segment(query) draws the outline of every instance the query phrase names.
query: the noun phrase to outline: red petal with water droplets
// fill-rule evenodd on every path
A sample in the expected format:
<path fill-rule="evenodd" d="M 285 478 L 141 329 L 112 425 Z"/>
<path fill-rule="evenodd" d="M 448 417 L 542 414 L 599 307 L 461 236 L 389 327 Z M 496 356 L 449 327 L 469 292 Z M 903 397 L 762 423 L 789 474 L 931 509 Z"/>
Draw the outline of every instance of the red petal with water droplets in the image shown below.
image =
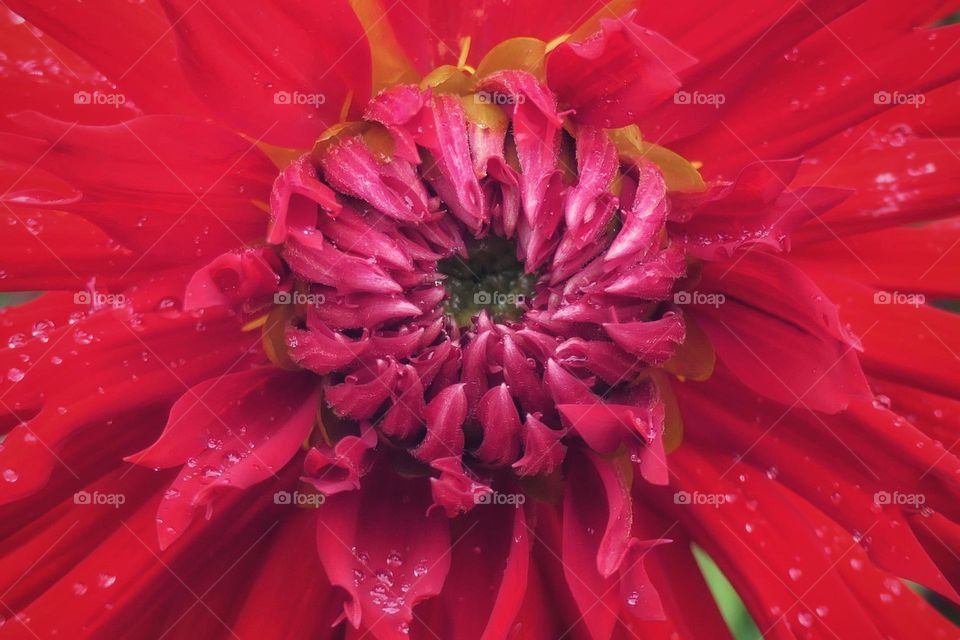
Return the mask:
<path fill-rule="evenodd" d="M 492 492 L 490 486 L 481 482 L 464 466 L 460 457 L 452 456 L 435 459 L 431 462 L 431 466 L 440 472 L 439 477 L 430 479 L 432 496 L 434 502 L 433 507 L 441 507 L 448 518 L 453 518 L 472 509 L 477 505 L 488 502 L 486 496 Z"/>
<path fill-rule="evenodd" d="M 146 116 L 110 126 L 88 126 L 58 121 L 33 112 L 9 115 L 9 122 L 32 137 L 12 136 L 0 146 L 0 159 L 9 158 L 67 178 L 84 197 L 76 203 L 55 206 L 81 216 L 100 226 L 115 240 L 145 259 L 151 258 L 168 264 L 201 262 L 263 237 L 265 214 L 255 201 L 267 201 L 276 169 L 264 153 L 232 131 L 210 123 L 179 116 Z"/>
<path fill-rule="evenodd" d="M 419 144 L 431 152 L 438 173 L 428 166 L 426 175 L 453 215 L 476 233 L 486 221 L 484 198 L 474 171 L 467 133 L 466 116 L 459 97 L 451 95 L 435 95 L 428 101 L 417 123 L 417 132 L 414 136 Z"/>
<path fill-rule="evenodd" d="M 411 453 L 420 460 L 428 462 L 444 457 L 461 455 L 464 448 L 464 439 L 463 424 L 467 415 L 467 400 L 463 384 L 455 384 L 445 388 L 428 403 L 424 411 L 426 426 L 426 438 Z"/>
<path fill-rule="evenodd" d="M 424 478 L 407 479 L 384 470 L 376 470 L 365 477 L 360 490 L 331 496 L 320 509 L 317 528 L 317 550 L 331 583 L 347 591 L 350 600 L 343 606 L 347 620 L 356 628 L 363 626 L 378 640 L 401 640 L 408 638 L 415 605 L 422 600 L 439 594 L 450 566 L 450 537 L 448 519 L 441 513 L 426 514 L 432 502 L 429 486 Z"/>
<path fill-rule="evenodd" d="M 566 455 L 567 447 L 561 442 L 561 438 L 565 435 L 564 431 L 551 429 L 533 415 L 528 415 L 522 429 L 523 449 L 524 455 L 512 465 L 519 476 L 546 475 L 551 473 L 561 465 Z"/>
<path fill-rule="evenodd" d="M 317 175 L 309 156 L 302 156 L 283 170 L 274 182 L 270 197 L 271 222 L 267 236 L 268 243 L 281 244 L 286 240 L 289 234 L 301 232 L 315 227 L 318 219 L 318 206 L 332 213 L 338 212 L 340 208 L 333 191 L 317 179 Z"/>
<path fill-rule="evenodd" d="M 16 26 L 37 48 L 34 56 L 24 61 L 24 70 L 36 74 L 36 62 L 50 56 L 67 71 L 42 73 L 43 83 L 34 80 L 33 87 L 53 84 L 66 78 L 78 84 L 58 107 L 58 113 L 51 113 L 48 100 L 36 105 L 52 115 L 63 115 L 65 120 L 90 122 L 89 117 L 96 112 L 114 111 L 114 116 L 105 119 L 111 122 L 128 119 L 131 112 L 201 114 L 203 106 L 193 95 L 176 54 L 176 44 L 169 24 L 156 2 L 129 3 L 124 0 L 104 0 L 94 7 L 83 3 L 63 5 L 51 0 L 35 1 L 12 0 L 8 5 L 30 23 Z M 108 103 L 100 107 L 91 99 L 84 104 L 71 96 L 75 90 L 101 91 L 104 96 L 123 96 L 123 103 Z M 23 109 L 5 108 L 4 113 L 13 113 Z M 43 32 L 43 37 L 33 33 L 37 28 Z M 80 79 L 97 84 L 79 84 Z M 85 66 L 78 56 L 90 64 Z M 105 122 L 102 115 L 97 123 Z M 115 29 L 121 23 L 124 29 Z"/>
<path fill-rule="evenodd" d="M 243 249 L 238 251 L 221 255 L 208 265 L 195 272 L 187 286 L 184 296 L 184 310 L 189 311 L 214 306 L 224 306 L 236 309 L 243 308 L 251 310 L 270 302 L 267 298 L 277 290 L 280 280 L 278 273 L 282 267 L 274 253 L 267 249 Z"/>
<path fill-rule="evenodd" d="M 318 232 L 305 235 L 298 235 L 284 245 L 283 255 L 292 270 L 309 281 L 321 283 L 334 287 L 341 293 L 363 292 L 382 293 L 400 293 L 403 289 L 381 268 L 359 257 L 343 252 L 324 239 L 323 235 Z"/>
<path fill-rule="evenodd" d="M 550 177 L 556 169 L 559 150 L 559 132 L 562 121 L 557 112 L 556 97 L 529 73 L 514 71 L 501 71 L 484 80 L 483 87 L 514 97 L 512 128 L 521 170 L 521 199 L 527 222 L 534 226 Z"/>
<path fill-rule="evenodd" d="M 332 0 L 321 6 L 299 1 L 286 7 L 207 0 L 200 6 L 185 0 L 161 0 L 176 38 L 180 62 L 195 92 L 206 104 L 212 115 L 223 119 L 246 134 L 279 146 L 306 149 L 324 130 L 340 121 L 340 114 L 349 95 L 354 115 L 370 94 L 371 61 L 368 46 L 354 46 L 365 40 L 361 24 L 346 0 Z"/>
<path fill-rule="evenodd" d="M 319 155 L 318 161 L 326 180 L 339 191 L 363 200 L 385 214 L 400 221 L 417 222 L 423 219 L 428 213 L 420 199 L 411 198 L 400 191 L 396 180 L 392 180 L 387 168 L 380 163 L 360 137 L 349 137 L 334 143 Z"/>
<path fill-rule="evenodd" d="M 623 127 L 633 123 L 646 112 L 672 95 L 681 85 L 677 73 L 695 64 L 696 60 L 686 54 L 661 35 L 638 25 L 634 20 L 636 12 L 632 11 L 621 18 L 599 20 L 602 30 L 579 42 L 565 41 L 547 56 L 547 81 L 564 103 L 576 109 L 574 117 L 579 123 L 605 128 Z"/>
<path fill-rule="evenodd" d="M 457 521 L 451 531 L 457 543 L 452 547 L 451 569 L 444 584 L 443 599 L 448 616 L 449 638 L 477 638 L 481 640 L 496 640 L 513 637 L 519 632 L 514 623 L 528 586 L 531 540 L 524 507 L 512 505 L 494 505 L 484 504 Z"/>
<path fill-rule="evenodd" d="M 308 331 L 288 326 L 286 333 L 286 344 L 290 357 L 300 366 L 322 375 L 344 367 L 362 355 L 369 347 L 369 339 L 364 337 L 354 342 L 339 333 L 332 331 L 320 322 Z"/>
<path fill-rule="evenodd" d="M 335 445 L 310 449 L 304 461 L 304 475 L 301 479 L 310 484 L 323 494 L 329 496 L 345 491 L 352 491 L 360 488 L 360 480 L 369 470 L 373 463 L 373 451 L 377 444 L 377 434 L 373 427 L 363 424 L 360 436 L 348 435 L 339 440 Z"/>
<path fill-rule="evenodd" d="M 369 420 L 375 415 L 380 407 L 391 394 L 398 376 L 398 364 L 392 360 L 384 360 L 377 362 L 375 368 L 365 368 L 347 376 L 343 383 L 329 384 L 324 389 L 324 399 L 337 415 L 348 417 L 355 420 Z"/>
<path fill-rule="evenodd" d="M 477 415 L 483 430 L 482 442 L 475 452 L 476 457 L 482 461 L 494 464 L 508 464 L 516 460 L 520 450 L 520 434 L 521 426 L 520 417 L 507 385 L 504 383 L 488 390 L 478 403 Z"/>
<path fill-rule="evenodd" d="M 672 356 L 677 346 L 685 340 L 685 326 L 681 315 L 674 313 L 668 313 L 662 319 L 644 322 L 606 323 L 603 326 L 607 334 L 624 350 L 635 355 L 645 362 L 652 364 L 661 364 Z"/>
<path fill-rule="evenodd" d="M 623 227 L 619 232 L 605 254 L 605 261 L 614 261 L 625 256 L 638 254 L 641 258 L 658 245 L 660 231 L 667 217 L 666 185 L 662 174 L 656 166 L 650 163 L 642 162 L 637 167 L 638 174 L 636 190 L 631 202 L 625 207 Z"/>
<path fill-rule="evenodd" d="M 420 163 L 420 157 L 413 134 L 405 126 L 419 114 L 425 103 L 425 93 L 413 85 L 399 85 L 384 90 L 369 102 L 364 113 L 364 119 L 382 124 L 392 136 L 395 147 L 396 156 L 414 164 Z"/>
<path fill-rule="evenodd" d="M 617 150 L 607 134 L 601 129 L 585 126 L 577 129 L 576 146 L 578 184 L 568 192 L 565 207 L 565 220 L 568 228 L 575 231 L 583 224 L 593 219 L 596 214 L 597 197 L 608 192 L 619 165 Z"/>
<path fill-rule="evenodd" d="M 126 459 L 139 465 L 166 468 L 183 465 L 178 476 L 170 486 L 157 512 L 157 528 L 161 547 L 165 548 L 175 541 L 191 523 L 198 507 L 211 505 L 216 490 L 228 488 L 245 489 L 272 476 L 293 457 L 313 426 L 319 397 L 319 388 L 310 376 L 267 368 L 259 368 L 206 381 L 194 387 L 174 404 L 165 431 L 152 446 Z"/>

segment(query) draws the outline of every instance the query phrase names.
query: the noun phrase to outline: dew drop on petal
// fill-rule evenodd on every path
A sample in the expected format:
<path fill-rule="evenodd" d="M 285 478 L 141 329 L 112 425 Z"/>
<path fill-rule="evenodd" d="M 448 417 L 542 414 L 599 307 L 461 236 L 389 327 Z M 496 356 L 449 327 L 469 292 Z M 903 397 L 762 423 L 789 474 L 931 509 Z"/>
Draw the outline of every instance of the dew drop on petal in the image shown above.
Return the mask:
<path fill-rule="evenodd" d="M 111 587 L 116 581 L 116 576 L 104 573 L 100 573 L 98 577 L 97 583 L 100 588 L 105 589 Z"/>
<path fill-rule="evenodd" d="M 6 469 L 2 474 L 4 480 L 9 483 L 13 483 L 17 481 L 19 477 L 19 475 L 15 470 L 11 469 Z"/>

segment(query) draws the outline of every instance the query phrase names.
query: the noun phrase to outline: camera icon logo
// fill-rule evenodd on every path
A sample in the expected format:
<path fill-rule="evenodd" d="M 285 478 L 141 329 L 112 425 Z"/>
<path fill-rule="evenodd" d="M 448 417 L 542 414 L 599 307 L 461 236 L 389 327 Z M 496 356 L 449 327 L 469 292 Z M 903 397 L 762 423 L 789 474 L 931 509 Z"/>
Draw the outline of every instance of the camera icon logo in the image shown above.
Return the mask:
<path fill-rule="evenodd" d="M 74 303 L 78 305 L 88 305 L 92 304 L 92 294 L 88 291 L 79 291 L 74 293 Z"/>
<path fill-rule="evenodd" d="M 892 303 L 892 296 L 890 292 L 884 291 L 877 291 L 874 295 L 874 303 L 877 304 L 887 305 Z"/>
<path fill-rule="evenodd" d="M 274 494 L 273 501 L 274 499 L 274 504 L 283 505 L 288 505 L 292 504 L 292 494 L 287 491 L 279 491 Z"/>
<path fill-rule="evenodd" d="M 492 296 L 489 292 L 481 291 L 474 294 L 474 304 L 483 305 L 487 305 L 492 303 Z"/>
<path fill-rule="evenodd" d="M 690 292 L 686 291 L 679 291 L 674 294 L 674 304 L 690 304 L 692 301 L 692 297 Z"/>
<path fill-rule="evenodd" d="M 79 491 L 74 494 L 73 499 L 74 504 L 81 505 L 87 505 L 91 504 L 91 499 L 92 497 L 90 493 L 86 491 Z"/>
<path fill-rule="evenodd" d="M 892 103 L 892 95 L 890 92 L 881 90 L 874 93 L 874 103 L 878 105 L 888 105 Z"/>
<path fill-rule="evenodd" d="M 690 93 L 686 91 L 679 91 L 674 94 L 674 103 L 680 105 L 688 105 L 692 103 L 692 97 Z"/>
<path fill-rule="evenodd" d="M 292 103 L 292 96 L 290 92 L 286 91 L 278 91 L 274 93 L 273 99 L 275 104 L 282 105 L 288 105 Z"/>
<path fill-rule="evenodd" d="M 492 504 L 493 498 L 493 493 L 490 491 L 483 491 L 474 495 L 474 500 L 475 504 L 482 505 Z"/>
<path fill-rule="evenodd" d="M 689 492 L 680 490 L 682 491 L 675 492 L 674 497 L 674 503 L 680 505 L 687 505 L 691 504 L 692 500 L 691 494 Z"/>
<path fill-rule="evenodd" d="M 282 304 L 286 305 L 292 303 L 292 294 L 289 292 L 283 291 L 281 292 L 276 292 L 274 295 L 274 304 Z"/>
<path fill-rule="evenodd" d="M 73 96 L 73 100 L 74 104 L 81 105 L 87 105 L 91 104 L 92 100 L 92 94 L 87 91 L 76 91 Z"/>
<path fill-rule="evenodd" d="M 879 491 L 874 494 L 874 502 L 878 505 L 890 505 L 892 502 L 892 496 L 890 492 L 886 491 Z"/>

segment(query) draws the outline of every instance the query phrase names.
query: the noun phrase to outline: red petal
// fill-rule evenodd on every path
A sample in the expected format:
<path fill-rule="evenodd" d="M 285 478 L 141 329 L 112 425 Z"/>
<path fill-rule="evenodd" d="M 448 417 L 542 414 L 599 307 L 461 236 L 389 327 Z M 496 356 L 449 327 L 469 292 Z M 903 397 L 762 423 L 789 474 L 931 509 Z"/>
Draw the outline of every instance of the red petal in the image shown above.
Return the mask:
<path fill-rule="evenodd" d="M 512 465 L 520 476 L 536 475 L 541 474 L 548 475 L 558 468 L 565 458 L 567 447 L 560 441 L 564 434 L 562 431 L 549 428 L 534 416 L 528 415 L 522 430 L 524 455 Z"/>
<path fill-rule="evenodd" d="M 846 408 L 853 399 L 871 396 L 855 350 L 823 330 L 812 330 L 796 323 L 793 318 L 770 315 L 738 301 L 728 300 L 717 306 L 699 305 L 696 309 L 696 318 L 710 339 L 720 360 L 739 378 L 756 392 L 790 406 L 800 405 L 817 411 L 836 413 Z M 792 359 L 784 360 L 782 353 L 792 353 Z"/>
<path fill-rule="evenodd" d="M 165 468 L 183 465 L 179 475 L 167 491 L 157 513 L 157 527 L 161 547 L 166 548 L 179 537 L 192 521 L 196 507 L 210 504 L 215 489 L 226 487 L 245 489 L 272 476 L 291 459 L 313 427 L 319 395 L 319 387 L 310 376 L 262 368 L 217 378 L 197 385 L 173 405 L 167 427 L 156 443 L 139 453 L 129 456 L 128 460 L 140 465 Z"/>
<path fill-rule="evenodd" d="M 685 340 L 685 328 L 682 316 L 674 313 L 668 313 L 663 317 L 657 320 L 642 322 L 604 323 L 603 328 L 616 344 L 626 351 L 651 364 L 661 364 L 672 356 L 677 346 Z"/>
<path fill-rule="evenodd" d="M 286 240 L 289 234 L 313 228 L 317 225 L 318 205 L 335 214 L 340 208 L 334 192 L 317 178 L 316 171 L 309 156 L 303 156 L 283 170 L 274 182 L 270 195 L 271 223 L 267 238 L 271 244 L 281 244 Z"/>
<path fill-rule="evenodd" d="M 337 123 L 349 94 L 355 114 L 368 98 L 371 85 L 371 63 L 363 29 L 346 0 L 331 0 L 322 6 L 302 1 L 288 6 L 232 3 L 221 0 L 209 0 L 203 5 L 195 5 L 187 0 L 162 0 L 177 41 L 179 55 L 191 84 L 211 113 L 251 136 L 280 146 L 307 148 L 327 128 Z"/>
<path fill-rule="evenodd" d="M 426 426 L 426 438 L 411 452 L 415 457 L 426 462 L 449 456 L 460 456 L 464 447 L 464 438 L 463 426 L 467 413 L 467 400 L 463 384 L 456 384 L 444 389 L 425 406 L 424 415 Z"/>
<path fill-rule="evenodd" d="M 280 268 L 274 253 L 265 249 L 245 249 L 239 251 L 223 254 L 194 274 L 187 286 L 184 297 L 184 310 L 189 311 L 215 306 L 225 306 L 238 309 L 247 305 L 246 309 L 254 309 L 258 303 L 262 305 L 269 302 L 266 298 L 276 291 L 281 280 L 276 270 Z"/>
<path fill-rule="evenodd" d="M 366 474 L 373 462 L 372 453 L 377 444 L 377 432 L 370 425 L 362 425 L 360 437 L 349 435 L 344 437 L 331 447 L 314 448 L 309 451 L 304 462 L 304 475 L 302 479 L 312 485 L 323 494 L 328 496 L 345 491 L 359 490 L 362 476 Z"/>
<path fill-rule="evenodd" d="M 636 24 L 634 11 L 616 20 L 600 19 L 601 30 L 582 41 L 561 43 L 547 58 L 547 83 L 560 97 L 562 101 L 577 110 L 574 117 L 580 123 L 605 128 L 616 128 L 635 123 L 638 117 L 673 94 L 681 85 L 676 73 L 697 62 L 659 34 Z"/>
<path fill-rule="evenodd" d="M 9 6 L 57 42 L 51 43 L 53 57 L 68 69 L 53 75 L 71 76 L 75 73 L 85 77 L 85 65 L 77 65 L 74 55 L 62 56 L 58 42 L 83 58 L 97 71 L 106 75 L 109 81 L 119 86 L 113 90 L 108 82 L 98 83 L 98 89 L 108 96 L 119 95 L 124 97 L 123 109 L 107 106 L 119 116 L 130 111 L 128 104 L 133 103 L 139 109 L 152 113 L 196 114 L 201 107 L 188 87 L 177 59 L 173 35 L 163 12 L 154 0 L 131 4 L 123 0 L 104 0 L 95 7 L 82 3 L 75 3 L 65 6 L 50 0 L 35 1 L 13 0 Z M 80 111 L 96 109 L 92 103 L 77 109 L 63 109 L 54 115 L 62 115 L 73 121 Z M 43 58 L 51 54 L 51 50 L 40 47 Z M 39 105 L 46 111 L 51 103 Z M 127 118 L 115 117 L 107 121 L 115 121 Z M 33 27 L 23 26 L 25 32 Z M 122 23 L 123 29 L 115 28 Z"/>
<path fill-rule="evenodd" d="M 509 464 L 517 459 L 520 448 L 520 436 L 521 424 L 519 415 L 507 385 L 504 383 L 488 390 L 479 401 L 477 413 L 479 421 L 483 429 L 483 440 L 474 453 L 480 460 L 489 463 Z"/>
<path fill-rule="evenodd" d="M 452 548 L 451 567 L 443 588 L 443 599 L 449 620 L 449 628 L 445 637 L 493 640 L 510 637 L 514 629 L 514 622 L 527 589 L 527 577 L 530 558 L 530 541 L 524 507 L 509 505 L 482 505 L 457 521 L 452 533 L 456 541 Z"/>
<path fill-rule="evenodd" d="M 266 156 L 251 143 L 229 131 L 204 122 L 173 116 L 149 116 L 110 126 L 77 126 L 31 113 L 10 116 L 13 123 L 37 139 L 15 137 L 9 146 L 3 144 L 3 154 L 69 180 L 84 196 L 79 202 L 59 207 L 87 218 L 128 248 L 138 252 L 138 257 L 181 263 L 208 259 L 263 236 L 266 217 L 254 200 L 266 201 L 276 169 Z"/>
<path fill-rule="evenodd" d="M 376 471 L 364 478 L 360 491 L 337 494 L 326 501 L 320 510 L 317 528 L 317 550 L 331 583 L 347 591 L 349 599 L 344 608 L 347 619 L 354 627 L 364 626 L 377 640 L 400 640 L 407 638 L 413 615 L 413 607 L 422 600 L 439 594 L 450 566 L 450 535 L 447 517 L 439 513 L 425 515 L 431 503 L 429 485 L 424 479 L 405 479 L 389 471 Z"/>

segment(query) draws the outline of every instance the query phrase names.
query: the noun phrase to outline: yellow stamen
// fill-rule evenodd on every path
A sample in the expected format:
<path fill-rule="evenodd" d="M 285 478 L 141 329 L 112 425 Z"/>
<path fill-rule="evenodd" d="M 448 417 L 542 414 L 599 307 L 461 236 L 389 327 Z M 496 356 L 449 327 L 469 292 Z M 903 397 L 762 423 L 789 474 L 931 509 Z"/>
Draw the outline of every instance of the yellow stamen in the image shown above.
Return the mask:
<path fill-rule="evenodd" d="M 339 115 L 339 121 L 345 121 L 349 112 L 353 97 L 353 91 L 349 90 L 346 96 Z"/>
<path fill-rule="evenodd" d="M 265 314 L 249 322 L 242 327 L 242 332 L 248 332 L 262 327 L 266 324 L 269 314 Z"/>
<path fill-rule="evenodd" d="M 559 36 L 555 38 L 548 42 L 545 46 L 545 52 L 548 53 L 552 51 L 559 46 L 571 38 L 572 34 L 568 33 Z"/>
<path fill-rule="evenodd" d="M 460 52 L 457 64 L 458 68 L 465 68 L 471 44 L 471 36 L 466 36 L 460 39 Z"/>

